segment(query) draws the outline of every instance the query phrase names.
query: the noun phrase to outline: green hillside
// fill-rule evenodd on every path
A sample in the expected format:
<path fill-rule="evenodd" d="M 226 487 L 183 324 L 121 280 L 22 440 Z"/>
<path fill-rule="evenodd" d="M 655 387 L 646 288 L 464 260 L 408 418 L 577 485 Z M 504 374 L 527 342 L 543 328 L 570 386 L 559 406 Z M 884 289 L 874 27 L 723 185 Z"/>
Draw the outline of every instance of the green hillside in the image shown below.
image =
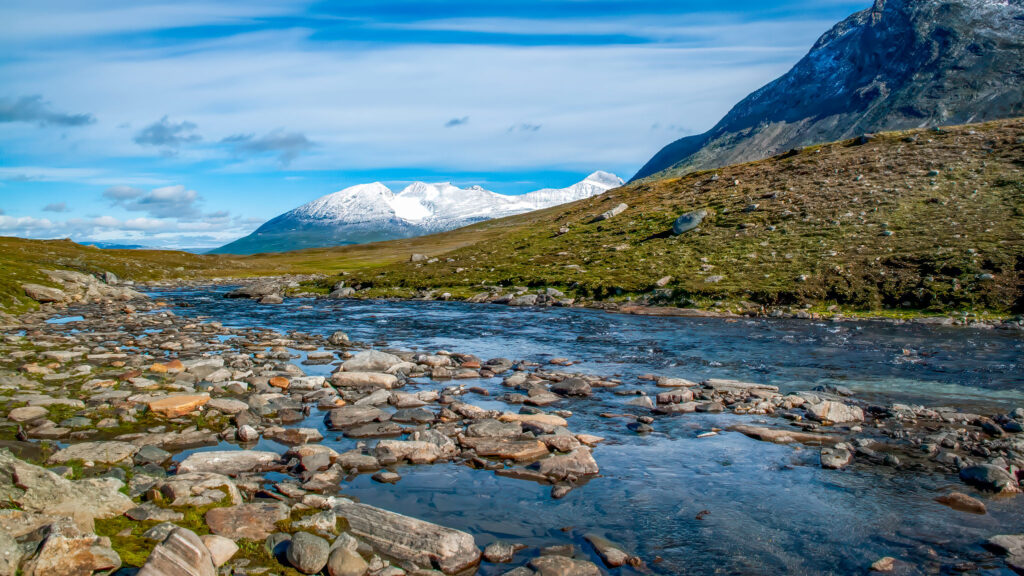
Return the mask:
<path fill-rule="evenodd" d="M 556 287 L 573 296 L 591 299 L 644 298 L 656 304 L 708 307 L 721 300 L 736 306 L 809 304 L 867 311 L 899 308 L 939 312 L 967 309 L 1000 313 L 1021 312 L 1024 259 L 1024 121 L 1018 119 L 936 130 L 887 133 L 867 138 L 810 147 L 766 160 L 678 178 L 630 185 L 588 200 L 462 229 L 461 235 L 501 227 L 500 233 L 446 254 L 433 264 L 405 262 L 347 275 L 348 284 L 372 288 L 366 295 L 409 295 L 429 288 L 461 298 L 488 290 L 488 286 Z M 677 215 L 703 208 L 710 213 L 699 228 L 676 237 L 669 232 Z M 623 202 L 630 208 L 610 220 L 589 224 L 593 217 Z M 447 235 L 419 238 L 420 251 L 428 251 Z M 664 288 L 655 282 L 670 275 Z"/>

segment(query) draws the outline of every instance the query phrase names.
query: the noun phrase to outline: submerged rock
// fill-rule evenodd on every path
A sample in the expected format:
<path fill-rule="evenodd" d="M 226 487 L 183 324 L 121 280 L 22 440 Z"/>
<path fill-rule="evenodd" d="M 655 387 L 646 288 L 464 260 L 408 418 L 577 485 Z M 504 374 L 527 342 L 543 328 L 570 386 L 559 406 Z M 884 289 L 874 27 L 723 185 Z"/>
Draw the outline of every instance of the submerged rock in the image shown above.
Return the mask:
<path fill-rule="evenodd" d="M 590 533 L 584 536 L 587 541 L 592 545 L 607 567 L 614 568 L 622 566 L 630 562 L 631 556 L 625 552 L 618 546 L 607 539 L 599 535 Z"/>
<path fill-rule="evenodd" d="M 853 459 L 853 455 L 848 449 L 838 448 L 822 448 L 820 454 L 820 459 L 822 468 L 829 469 L 842 469 L 851 463 Z"/>
<path fill-rule="evenodd" d="M 601 570 L 594 564 L 590 562 L 557 555 L 545 555 L 530 560 L 529 566 L 535 570 L 537 576 L 601 576 Z"/>
<path fill-rule="evenodd" d="M 982 515 L 987 514 L 987 509 L 984 503 L 977 499 L 962 493 L 954 491 L 934 499 L 938 502 L 956 510 L 966 512 Z"/>

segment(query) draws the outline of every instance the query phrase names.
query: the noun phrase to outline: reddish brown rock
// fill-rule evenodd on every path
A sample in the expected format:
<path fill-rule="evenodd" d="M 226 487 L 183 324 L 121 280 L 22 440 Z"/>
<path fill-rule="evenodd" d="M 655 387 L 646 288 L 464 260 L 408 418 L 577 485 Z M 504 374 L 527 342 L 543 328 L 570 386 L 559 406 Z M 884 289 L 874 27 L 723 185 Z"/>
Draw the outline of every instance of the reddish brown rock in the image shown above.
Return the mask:
<path fill-rule="evenodd" d="M 955 510 L 982 515 L 987 514 L 987 509 L 984 503 L 977 499 L 962 493 L 954 491 L 942 496 L 935 498 L 936 501 L 949 507 Z"/>
<path fill-rule="evenodd" d="M 148 403 L 149 410 L 164 417 L 171 418 L 179 417 L 188 414 L 209 402 L 210 398 L 209 394 L 196 394 L 192 395 L 175 395 L 152 401 Z"/>

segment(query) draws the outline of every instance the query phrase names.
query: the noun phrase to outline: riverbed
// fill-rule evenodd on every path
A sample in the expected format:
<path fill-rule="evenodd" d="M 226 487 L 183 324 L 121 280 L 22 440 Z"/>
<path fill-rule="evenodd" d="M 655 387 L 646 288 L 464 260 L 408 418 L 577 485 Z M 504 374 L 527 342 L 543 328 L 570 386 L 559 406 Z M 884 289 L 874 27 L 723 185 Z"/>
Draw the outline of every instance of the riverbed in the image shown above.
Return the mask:
<path fill-rule="evenodd" d="M 765 422 L 767 417 L 701 413 L 656 420 L 653 434 L 636 434 L 621 419 L 600 417 L 605 412 L 644 414 L 622 391 L 655 392 L 653 383 L 637 377 L 650 374 L 691 379 L 729 378 L 775 385 L 785 392 L 842 386 L 867 402 L 901 402 L 993 413 L 1024 406 L 1024 342 L 1018 332 L 867 322 L 819 322 L 800 320 L 638 317 L 575 309 L 510 307 L 459 303 L 289 299 L 280 305 L 259 305 L 249 300 L 224 299 L 221 289 L 159 291 L 150 295 L 174 303 L 173 312 L 237 327 L 258 327 L 327 335 L 339 330 L 374 347 L 429 351 L 445 349 L 486 358 L 500 357 L 544 363 L 563 357 L 575 363 L 564 370 L 621 378 L 623 386 L 585 399 L 563 401 L 556 407 L 571 410 L 572 430 L 606 438 L 593 452 L 602 474 L 556 501 L 545 486 L 455 464 L 397 467 L 402 479 L 394 485 L 380 484 L 363 475 L 343 484 L 342 492 L 367 503 L 471 533 L 481 547 L 499 538 L 538 547 L 570 542 L 589 552 L 582 536 L 588 532 L 603 533 L 643 559 L 656 574 L 861 574 L 879 557 L 894 556 L 912 573 L 943 573 L 969 569 L 977 573 L 1010 574 L 980 543 L 994 534 L 1024 532 L 1024 498 L 985 498 L 988 515 L 965 514 L 932 500 L 952 488 L 973 493 L 954 476 L 859 465 L 841 471 L 820 468 L 817 449 L 760 442 L 725 429 L 735 423 Z M 485 409 L 516 410 L 494 398 L 504 393 L 500 378 L 464 381 L 492 392 L 470 400 Z M 314 409 L 302 426 L 317 427 L 338 452 L 355 447 L 357 442 L 325 429 L 324 414 Z M 441 387 L 424 378 L 406 386 L 407 391 Z M 311 375 L 328 375 L 334 366 L 302 366 Z M 484 563 L 480 574 L 501 574 L 508 568 Z M 281 452 L 286 448 L 264 439 L 259 446 Z"/>

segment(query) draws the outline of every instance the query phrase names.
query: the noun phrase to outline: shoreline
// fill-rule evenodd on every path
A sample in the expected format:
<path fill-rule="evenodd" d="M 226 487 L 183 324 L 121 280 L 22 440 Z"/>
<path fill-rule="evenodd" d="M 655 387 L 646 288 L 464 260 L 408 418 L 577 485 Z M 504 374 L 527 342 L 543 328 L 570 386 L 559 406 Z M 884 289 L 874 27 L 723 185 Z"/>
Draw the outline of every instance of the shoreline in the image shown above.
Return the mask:
<path fill-rule="evenodd" d="M 270 285 L 275 288 L 269 291 L 259 290 L 252 296 L 242 296 L 258 301 L 267 296 L 272 298 L 262 303 L 268 305 L 276 304 L 275 295 L 284 298 L 297 298 L 408 301 L 437 301 L 503 305 L 515 307 L 566 307 L 640 316 L 736 319 L 747 318 L 803 320 L 839 322 L 879 322 L 897 325 L 910 324 L 933 326 L 1024 331 L 1024 315 L 1009 315 L 989 317 L 980 316 L 975 312 L 965 312 L 954 315 L 926 313 L 918 311 L 892 310 L 890 315 L 877 311 L 823 311 L 778 307 L 740 313 L 732 311 L 701 308 L 660 306 L 629 301 L 573 301 L 568 303 L 551 300 L 537 304 L 521 304 L 504 294 L 502 299 L 476 300 L 472 298 L 414 297 L 362 295 L 356 290 L 341 296 L 301 290 L 301 285 L 290 287 L 286 285 L 309 280 L 309 276 L 285 276 L 187 281 L 160 281 L 137 283 L 140 287 L 161 289 L 196 288 L 207 286 L 236 286 L 241 288 Z M 533 290 L 532 294 L 540 295 L 544 290 Z M 528 290 L 518 296 L 531 294 Z"/>

